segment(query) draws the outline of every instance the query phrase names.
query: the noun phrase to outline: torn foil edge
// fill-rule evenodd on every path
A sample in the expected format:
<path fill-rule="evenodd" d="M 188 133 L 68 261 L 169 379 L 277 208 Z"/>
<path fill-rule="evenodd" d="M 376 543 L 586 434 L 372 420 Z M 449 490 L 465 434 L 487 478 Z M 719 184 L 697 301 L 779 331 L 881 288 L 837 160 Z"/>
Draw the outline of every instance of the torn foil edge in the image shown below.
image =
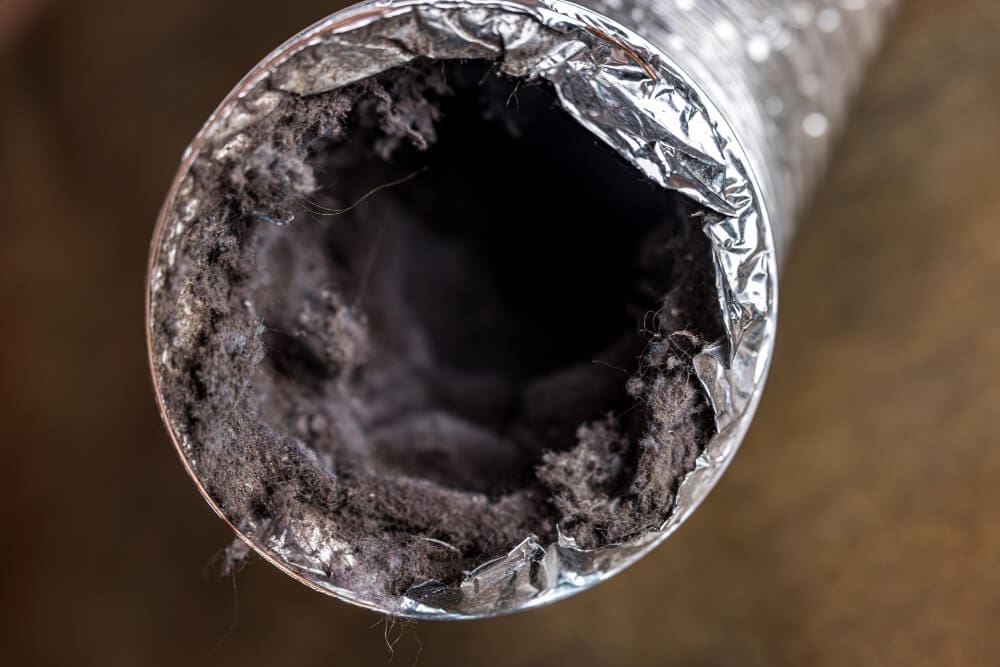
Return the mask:
<path fill-rule="evenodd" d="M 383 600 L 359 599 L 356 592 L 332 586 L 324 575 L 333 561 L 351 558 L 349 545 L 327 545 L 305 525 L 274 527 L 245 522 L 237 526 L 224 516 L 198 480 L 190 449 L 172 430 L 168 405 L 159 406 L 188 471 L 211 506 L 246 542 L 277 567 L 311 587 L 359 605 L 400 616 L 447 619 L 481 617 L 542 605 L 576 593 L 619 572 L 670 535 L 695 509 L 722 474 L 742 440 L 758 402 L 771 355 L 775 327 L 777 265 L 769 205 L 741 137 L 678 62 L 634 32 L 600 14 L 561 0 L 409 0 L 358 4 L 333 15 L 294 37 L 254 68 L 215 111 L 187 151 L 160 216 L 151 255 L 147 315 L 150 328 L 158 292 L 175 261 L 176 247 L 187 226 L 197 220 L 199 202 L 194 198 L 190 168 L 195 160 L 246 149 L 244 130 L 275 108 L 284 94 L 314 94 L 341 87 L 418 58 L 491 58 L 508 75 L 549 80 L 566 112 L 660 186 L 678 191 L 710 211 L 703 228 L 712 241 L 720 307 L 727 335 L 694 358 L 694 366 L 714 409 L 717 430 L 691 472 L 680 483 L 670 516 L 659 528 L 625 544 L 584 551 L 562 535 L 555 544 L 541 545 L 530 535 L 507 555 L 475 568 L 457 588 L 430 581 L 410 589 L 393 608 Z M 171 348 L 183 341 L 154 341 L 148 332 L 153 380 L 168 369 Z"/>

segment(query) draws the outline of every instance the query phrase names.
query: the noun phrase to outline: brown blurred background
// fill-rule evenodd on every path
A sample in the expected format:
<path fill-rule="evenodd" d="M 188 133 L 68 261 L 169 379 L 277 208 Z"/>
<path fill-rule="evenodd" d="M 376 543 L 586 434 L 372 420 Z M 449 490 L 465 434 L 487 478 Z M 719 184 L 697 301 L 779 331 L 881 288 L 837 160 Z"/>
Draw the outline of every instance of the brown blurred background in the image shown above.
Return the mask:
<path fill-rule="evenodd" d="M 221 97 L 270 47 L 342 4 L 338 1 L 178 0 L 169 3 L 101 0 L 0 0 L 0 455 L 3 551 L 0 555 L 0 640 L 6 664 L 101 665 L 333 665 L 337 664 L 458 665 L 988 665 L 1000 662 L 1000 437 L 1000 4 L 994 0 L 909 0 L 863 93 L 832 168 L 808 211 L 785 273 L 778 349 L 765 398 L 741 454 L 701 510 L 664 546 L 611 582 L 552 607 L 491 621 L 387 627 L 374 615 L 311 592 L 257 559 L 232 581 L 207 578 L 202 570 L 230 537 L 184 475 L 156 414 L 144 360 L 142 300 L 147 247 L 155 216 L 183 148 Z"/>

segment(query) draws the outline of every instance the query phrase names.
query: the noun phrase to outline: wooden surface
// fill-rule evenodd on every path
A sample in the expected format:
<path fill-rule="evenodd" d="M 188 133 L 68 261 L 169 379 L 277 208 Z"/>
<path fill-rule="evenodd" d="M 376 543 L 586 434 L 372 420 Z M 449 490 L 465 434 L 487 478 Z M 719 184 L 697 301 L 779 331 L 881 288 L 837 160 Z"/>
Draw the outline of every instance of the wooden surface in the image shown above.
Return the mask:
<path fill-rule="evenodd" d="M 674 538 L 629 571 L 581 596 L 542 610 L 484 622 L 391 627 L 397 665 L 432 665 L 994 665 L 1000 663 L 1000 437 L 1000 10 L 996 0 L 910 0 L 868 82 L 828 176 L 810 207 L 784 275 L 777 354 L 759 415 L 735 463 L 705 504 Z M 0 558 L 0 645 L 15 664 L 131 665 L 234 664 L 330 665 L 384 664 L 390 656 L 378 617 L 312 593 L 259 561 L 250 564 L 233 583 L 202 577 L 202 569 L 229 536 L 204 505 L 173 456 L 153 406 L 142 347 L 142 287 L 147 243 L 157 208 L 185 144 L 224 92 L 271 46 L 332 8 L 331 3 L 175 0 L 171 3 L 53 1 L 27 32 L 0 53 L 0 294 L 4 295 L 0 347 L 2 554 Z"/>

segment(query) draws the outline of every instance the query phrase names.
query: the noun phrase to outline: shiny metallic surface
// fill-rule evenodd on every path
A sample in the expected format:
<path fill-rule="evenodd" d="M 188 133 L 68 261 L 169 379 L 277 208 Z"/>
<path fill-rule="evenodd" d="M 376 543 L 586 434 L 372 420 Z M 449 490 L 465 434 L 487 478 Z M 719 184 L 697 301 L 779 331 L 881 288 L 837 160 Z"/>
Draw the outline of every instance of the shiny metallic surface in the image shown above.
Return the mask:
<path fill-rule="evenodd" d="M 771 214 L 772 228 L 781 252 L 791 235 L 796 212 L 822 170 L 835 131 L 844 121 L 849 101 L 860 81 L 865 65 L 874 52 L 897 0 L 657 0 L 633 2 L 601 0 L 590 5 L 629 26 L 656 45 L 696 82 L 725 116 L 747 152 L 762 195 Z"/>
<path fill-rule="evenodd" d="M 451 1 L 410 0 L 360 4 L 327 18 L 284 44 L 253 70 L 218 108 L 186 153 L 159 219 L 150 262 L 147 320 L 151 369 L 157 386 L 172 372 L 171 351 L 190 344 L 183 321 L 171 339 L 151 333 L 158 296 L 175 269 L 179 239 L 189 225 L 198 224 L 200 206 L 189 171 L 196 160 L 247 150 L 245 129 L 274 109 L 282 95 L 315 93 L 334 89 L 418 58 L 492 58 L 506 74 L 550 81 L 565 111 L 656 183 L 684 194 L 703 207 L 703 228 L 713 242 L 719 305 L 728 334 L 694 359 L 695 369 L 712 402 L 718 429 L 692 473 L 682 480 L 671 515 L 661 527 L 630 543 L 583 551 L 566 538 L 542 545 L 529 535 L 506 556 L 475 569 L 452 591 L 434 581 L 415 587 L 390 604 L 332 586 L 323 573 L 351 561 L 350 545 L 326 544 L 305 520 L 277 531 L 223 516 L 246 541 L 272 563 L 309 586 L 352 602 L 398 615 L 428 618 L 462 618 L 488 616 L 544 604 L 578 592 L 620 571 L 673 532 L 703 500 L 731 460 L 748 427 L 763 388 L 774 339 L 779 255 L 793 230 L 796 213 L 819 174 L 834 134 L 892 7 L 892 0 L 665 0 L 588 2 L 588 8 L 558 0 Z M 157 391 L 162 412 L 187 469 L 211 505 L 222 514 L 200 483 L 191 449 L 172 428 L 171 408 Z"/>

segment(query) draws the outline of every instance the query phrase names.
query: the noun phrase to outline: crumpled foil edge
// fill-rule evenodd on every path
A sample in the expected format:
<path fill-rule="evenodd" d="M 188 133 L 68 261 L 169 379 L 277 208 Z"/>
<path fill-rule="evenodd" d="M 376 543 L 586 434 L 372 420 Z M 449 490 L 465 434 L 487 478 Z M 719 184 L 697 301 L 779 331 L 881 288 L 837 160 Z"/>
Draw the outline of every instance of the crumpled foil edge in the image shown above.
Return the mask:
<path fill-rule="evenodd" d="M 254 68 L 215 111 L 188 150 L 160 216 L 151 257 L 147 314 L 151 322 L 158 289 L 174 262 L 177 241 L 198 214 L 198 201 L 191 197 L 190 165 L 197 157 L 242 150 L 241 132 L 275 108 L 283 93 L 312 94 L 340 87 L 418 58 L 495 58 L 503 72 L 517 76 L 550 81 L 566 111 L 658 185 L 680 192 L 708 210 L 703 227 L 712 242 L 720 307 L 727 335 L 694 358 L 694 366 L 714 409 L 717 430 L 690 473 L 681 481 L 670 516 L 660 527 L 628 543 L 584 551 L 564 536 L 545 546 L 529 535 L 507 555 L 472 570 L 457 588 L 430 581 L 410 589 L 395 608 L 330 584 L 324 573 L 331 546 L 297 543 L 293 535 L 308 536 L 308 526 L 286 527 L 278 533 L 247 521 L 237 526 L 219 510 L 197 479 L 189 448 L 171 431 L 186 467 L 210 505 L 242 538 L 270 562 L 307 585 L 350 602 L 398 616 L 447 619 L 483 617 L 542 605 L 574 594 L 617 573 L 664 540 L 694 511 L 722 474 L 742 440 L 759 399 L 771 354 L 776 318 L 776 264 L 771 226 L 751 164 L 727 121 L 678 65 L 639 35 L 597 13 L 561 0 L 409 0 L 360 4 L 333 15 L 294 37 Z M 170 344 L 155 348 L 150 338 L 150 360 L 154 377 L 170 355 Z M 169 407 L 161 403 L 161 411 L 170 430 Z"/>

